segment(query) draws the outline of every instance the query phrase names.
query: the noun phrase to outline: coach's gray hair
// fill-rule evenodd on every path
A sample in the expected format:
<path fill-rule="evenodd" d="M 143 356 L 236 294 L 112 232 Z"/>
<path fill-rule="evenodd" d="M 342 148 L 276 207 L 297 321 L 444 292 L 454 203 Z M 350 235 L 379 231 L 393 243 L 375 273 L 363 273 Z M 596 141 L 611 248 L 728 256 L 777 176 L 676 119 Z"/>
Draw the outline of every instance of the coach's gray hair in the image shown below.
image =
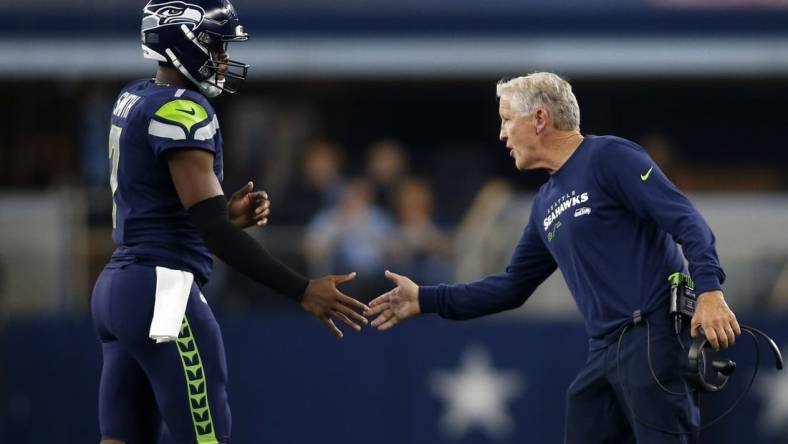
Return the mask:
<path fill-rule="evenodd" d="M 580 121 L 580 115 L 578 103 L 570 84 L 558 75 L 547 72 L 536 72 L 527 75 L 506 80 L 502 79 L 497 85 L 497 97 L 500 98 L 504 94 L 510 95 L 511 105 L 513 110 L 522 114 L 529 114 L 539 107 L 547 108 L 552 118 L 554 128 L 561 130 L 572 130 L 579 131 Z"/>

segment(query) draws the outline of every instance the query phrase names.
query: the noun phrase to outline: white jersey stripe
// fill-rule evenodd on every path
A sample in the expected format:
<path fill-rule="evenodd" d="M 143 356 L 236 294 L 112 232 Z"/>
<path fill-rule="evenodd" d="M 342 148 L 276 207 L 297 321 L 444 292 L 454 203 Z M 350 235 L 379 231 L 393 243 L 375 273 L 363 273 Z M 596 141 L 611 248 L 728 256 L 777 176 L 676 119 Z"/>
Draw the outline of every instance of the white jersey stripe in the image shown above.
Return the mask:
<path fill-rule="evenodd" d="M 204 141 L 213 138 L 217 131 L 218 127 L 218 120 L 215 114 L 210 124 L 198 129 L 194 135 L 195 140 Z"/>
<path fill-rule="evenodd" d="M 183 128 L 176 125 L 166 124 L 155 120 L 151 120 L 149 125 L 148 132 L 151 135 L 164 138 L 168 138 L 174 140 L 186 140 L 186 134 Z"/>

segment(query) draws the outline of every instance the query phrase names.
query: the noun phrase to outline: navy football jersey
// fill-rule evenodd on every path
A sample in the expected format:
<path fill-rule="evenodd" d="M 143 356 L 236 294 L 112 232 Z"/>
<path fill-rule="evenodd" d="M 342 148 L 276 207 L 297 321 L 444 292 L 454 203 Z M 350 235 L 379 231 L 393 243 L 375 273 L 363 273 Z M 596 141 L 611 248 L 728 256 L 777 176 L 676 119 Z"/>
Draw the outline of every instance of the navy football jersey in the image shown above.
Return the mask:
<path fill-rule="evenodd" d="M 118 246 L 113 255 L 113 262 L 136 261 L 191 271 L 201 284 L 208 280 L 212 267 L 212 257 L 200 235 L 180 201 L 171 178 L 165 154 L 168 150 L 189 149 L 202 149 L 214 153 L 214 172 L 222 182 L 222 139 L 214 110 L 204 96 L 195 91 L 157 84 L 152 80 L 139 80 L 127 85 L 121 92 L 112 111 L 109 151 L 111 166 L 110 184 L 113 196 L 113 240 Z"/>

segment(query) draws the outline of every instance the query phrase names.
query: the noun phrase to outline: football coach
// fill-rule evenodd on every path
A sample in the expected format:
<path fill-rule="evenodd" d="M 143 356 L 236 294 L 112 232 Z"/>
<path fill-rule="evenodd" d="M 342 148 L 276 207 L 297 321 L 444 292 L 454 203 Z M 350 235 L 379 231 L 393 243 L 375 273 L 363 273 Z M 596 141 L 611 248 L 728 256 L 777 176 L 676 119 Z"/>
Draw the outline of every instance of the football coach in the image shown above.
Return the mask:
<path fill-rule="evenodd" d="M 716 253 L 714 234 L 694 206 L 668 179 L 640 145 L 619 137 L 581 134 L 579 106 L 569 83 L 553 73 L 540 72 L 497 83 L 501 124 L 500 138 L 518 170 L 546 169 L 550 176 L 534 198 L 529 220 L 505 271 L 467 284 L 419 286 L 407 277 L 386 271 L 396 287 L 372 301 L 366 315 L 377 316 L 371 324 L 382 331 L 421 313 L 436 313 L 445 319 L 469 319 L 518 307 L 559 267 L 584 319 L 589 341 L 588 359 L 567 391 L 565 443 L 690 443 L 698 440 L 699 410 L 693 391 L 683 379 L 686 357 L 682 342 L 703 333 L 715 349 L 729 347 L 741 332 L 737 320 L 725 301 L 721 286 L 725 278 Z M 698 301 L 689 326 L 678 328 L 669 312 L 671 287 L 678 276 L 696 291 Z"/>

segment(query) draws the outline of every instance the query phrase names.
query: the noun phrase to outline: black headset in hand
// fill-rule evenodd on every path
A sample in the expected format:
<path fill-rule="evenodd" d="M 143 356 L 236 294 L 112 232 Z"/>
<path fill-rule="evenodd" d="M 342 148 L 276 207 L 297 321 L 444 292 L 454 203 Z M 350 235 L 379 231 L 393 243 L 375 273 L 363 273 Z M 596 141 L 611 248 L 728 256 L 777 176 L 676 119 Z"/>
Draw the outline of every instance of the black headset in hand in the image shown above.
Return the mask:
<path fill-rule="evenodd" d="M 711 346 L 702 331 L 700 336 L 695 339 L 688 352 L 687 378 L 693 387 L 700 391 L 709 392 L 717 392 L 725 386 L 729 377 L 736 370 L 736 363 L 731 360 L 714 360 Z M 742 331 L 750 335 L 756 343 L 756 368 L 759 361 L 758 340 L 755 334 L 760 335 L 770 347 L 775 360 L 775 365 L 778 370 L 783 369 L 783 359 L 780 351 L 773 339 L 758 329 L 744 325 L 740 325 Z"/>
<path fill-rule="evenodd" d="M 722 389 L 727 382 L 729 377 L 736 369 L 736 362 L 729 360 L 714 360 L 710 344 L 702 333 L 692 344 L 688 353 L 688 363 L 685 380 L 698 391 L 716 392 Z M 757 375 L 760 361 L 759 341 L 756 334 L 764 338 L 770 347 L 775 358 L 775 365 L 778 370 L 783 370 L 783 359 L 780 351 L 773 339 L 758 329 L 740 324 L 741 330 L 751 337 L 755 346 L 755 365 L 749 383 L 727 410 L 706 424 L 693 430 L 672 430 L 663 428 L 641 419 L 628 400 L 628 391 L 620 370 L 620 352 L 621 344 L 625 334 L 633 324 L 628 324 L 622 329 L 618 340 L 616 358 L 616 366 L 625 402 L 636 420 L 648 428 L 672 435 L 684 435 L 695 434 L 712 426 L 730 413 L 739 403 L 749 391 Z M 647 330 L 647 350 L 648 364 L 653 378 L 662 391 L 675 395 L 682 395 L 665 388 L 658 379 L 651 364 L 650 347 L 650 325 L 648 320 L 644 320 Z"/>

